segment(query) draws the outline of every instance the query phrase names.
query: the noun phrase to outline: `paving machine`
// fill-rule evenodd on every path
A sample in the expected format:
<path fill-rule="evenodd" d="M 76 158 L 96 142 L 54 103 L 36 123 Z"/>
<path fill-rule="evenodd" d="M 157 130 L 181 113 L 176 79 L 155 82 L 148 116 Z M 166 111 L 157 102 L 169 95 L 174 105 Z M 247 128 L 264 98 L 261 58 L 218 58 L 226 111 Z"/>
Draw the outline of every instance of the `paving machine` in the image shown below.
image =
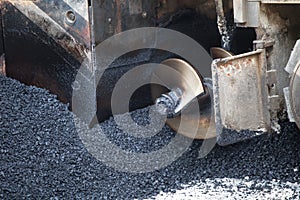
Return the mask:
<path fill-rule="evenodd" d="M 113 114 L 111 106 L 114 87 L 124 74 L 138 65 L 153 62 L 165 65 L 173 69 L 179 76 L 172 75 L 162 70 L 148 72 L 161 80 L 168 80 L 167 87 L 156 84 L 141 85 L 130 97 L 129 108 L 132 110 L 154 104 L 158 106 L 163 105 L 160 113 L 168 115 L 167 124 L 176 131 L 188 137 L 199 139 L 216 138 L 219 145 L 226 145 L 250 138 L 263 133 L 280 130 L 279 120 L 286 118 L 300 126 L 300 39 L 300 0 L 140 0 L 0 0 L 0 73 L 18 80 L 26 84 L 44 88 L 52 92 L 64 103 L 69 103 L 71 110 L 75 100 L 82 105 L 75 109 L 91 125 L 96 121 L 103 121 Z M 144 27 L 155 27 L 177 31 L 195 40 L 212 58 L 208 63 L 203 61 L 202 66 L 195 66 L 187 59 L 173 53 L 155 48 L 156 40 L 151 40 L 145 34 L 144 39 L 153 43 L 152 48 L 137 49 L 116 57 L 108 66 L 103 66 L 103 54 L 97 47 L 108 39 L 125 31 L 137 29 Z M 87 85 L 77 80 L 78 74 L 82 74 L 83 79 L 101 72 L 102 78 Z M 180 112 L 188 107 L 192 101 L 198 101 L 200 115 L 193 113 L 193 108 L 187 112 Z M 195 124 L 199 127 L 196 135 L 191 135 L 191 129 Z M 74 90 L 80 91 L 80 95 L 74 100 Z M 182 119 L 186 122 L 184 127 L 178 128 Z M 104 54 L 109 57 L 110 53 L 108 49 Z M 120 108 L 117 113 L 126 112 Z M 190 52 L 196 54 L 201 52 Z"/>

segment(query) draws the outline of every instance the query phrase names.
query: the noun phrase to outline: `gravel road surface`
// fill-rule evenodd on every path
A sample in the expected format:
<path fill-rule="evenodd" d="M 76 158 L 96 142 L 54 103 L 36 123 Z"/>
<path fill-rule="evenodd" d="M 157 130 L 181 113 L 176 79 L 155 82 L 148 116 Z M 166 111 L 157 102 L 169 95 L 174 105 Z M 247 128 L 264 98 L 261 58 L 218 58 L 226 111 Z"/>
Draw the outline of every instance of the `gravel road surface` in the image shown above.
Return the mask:
<path fill-rule="evenodd" d="M 0 199 L 161 199 L 300 199 L 300 133 L 295 125 L 287 122 L 282 123 L 282 132 L 278 134 L 266 134 L 247 141 L 225 147 L 217 146 L 204 158 L 198 159 L 198 154 L 202 141 L 194 141 L 184 154 L 170 165 L 149 173 L 137 173 L 121 172 L 99 161 L 88 151 L 80 137 L 81 131 L 88 131 L 83 128 L 76 130 L 73 114 L 68 110 L 66 105 L 59 102 L 55 96 L 42 89 L 26 86 L 14 80 L 0 76 Z M 121 131 L 112 118 L 98 126 L 109 140 L 128 152 L 145 153 L 160 149 L 171 141 L 177 135 L 166 126 L 156 135 L 150 138 L 136 138 Z M 148 108 L 131 113 L 137 123 L 145 125 L 149 123 Z M 113 160 L 116 155 L 110 155 Z"/>

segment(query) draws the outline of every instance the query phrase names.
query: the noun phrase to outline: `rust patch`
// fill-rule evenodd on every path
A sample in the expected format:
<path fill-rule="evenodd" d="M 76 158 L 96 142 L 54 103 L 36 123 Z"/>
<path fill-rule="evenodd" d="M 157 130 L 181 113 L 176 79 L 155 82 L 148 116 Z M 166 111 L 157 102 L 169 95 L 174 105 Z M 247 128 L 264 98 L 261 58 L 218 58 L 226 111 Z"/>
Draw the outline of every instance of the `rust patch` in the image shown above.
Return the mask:
<path fill-rule="evenodd" d="M 88 25 L 83 27 L 84 28 L 78 28 L 70 26 L 66 24 L 65 25 L 66 30 L 67 28 L 67 32 L 74 32 L 80 42 L 83 42 L 83 45 L 84 43 L 86 47 L 89 47 L 91 39 L 90 38 L 90 27 Z"/>
<path fill-rule="evenodd" d="M 252 59 L 244 59 L 240 60 L 232 61 L 223 62 L 223 63 L 218 65 L 217 67 L 222 71 L 228 76 L 234 76 L 240 73 L 243 69 L 244 68 L 248 67 L 252 65 L 253 61 Z"/>

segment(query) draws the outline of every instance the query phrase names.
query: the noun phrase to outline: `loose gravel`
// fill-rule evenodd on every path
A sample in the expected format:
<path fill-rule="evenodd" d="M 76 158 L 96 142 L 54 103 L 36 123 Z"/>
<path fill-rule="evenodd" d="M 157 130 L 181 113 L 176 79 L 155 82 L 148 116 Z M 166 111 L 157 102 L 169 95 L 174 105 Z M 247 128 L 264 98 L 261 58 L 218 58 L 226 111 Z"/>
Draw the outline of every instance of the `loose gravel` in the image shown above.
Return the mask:
<path fill-rule="evenodd" d="M 250 140 L 224 147 L 217 146 L 204 158 L 197 158 L 202 141 L 194 141 L 183 155 L 171 164 L 161 169 L 146 173 L 138 173 L 122 172 L 110 167 L 98 160 L 89 152 L 81 139 L 82 135 L 99 130 L 112 142 L 122 149 L 132 153 L 148 153 L 162 148 L 176 137 L 175 133 L 166 126 L 157 134 L 149 138 L 137 138 L 119 129 L 112 118 L 102 123 L 91 130 L 85 130 L 84 125 L 79 129 L 75 124 L 78 120 L 67 108 L 67 106 L 59 102 L 56 97 L 45 90 L 30 86 L 26 86 L 15 80 L 0 76 L 0 199 L 7 199 L 148 199 L 239 199 L 243 198 L 254 199 L 300 199 L 300 132 L 294 124 L 283 122 L 281 134 L 265 134 Z M 140 125 L 149 125 L 148 108 L 132 112 L 133 119 Z M 111 159 L 118 155 L 111 154 Z"/>

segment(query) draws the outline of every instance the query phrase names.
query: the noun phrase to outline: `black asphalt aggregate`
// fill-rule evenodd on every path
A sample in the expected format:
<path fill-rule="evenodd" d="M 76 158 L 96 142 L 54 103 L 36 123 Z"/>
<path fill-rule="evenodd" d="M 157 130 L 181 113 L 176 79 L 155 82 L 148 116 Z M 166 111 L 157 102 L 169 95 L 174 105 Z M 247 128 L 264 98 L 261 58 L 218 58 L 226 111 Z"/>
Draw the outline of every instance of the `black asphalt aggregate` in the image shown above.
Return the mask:
<path fill-rule="evenodd" d="M 176 191 L 197 185 L 200 193 L 209 193 L 213 191 L 216 197 L 230 194 L 237 199 L 257 195 L 263 199 L 276 188 L 274 199 L 300 199 L 300 132 L 294 123 L 282 122 L 282 130 L 280 134 L 265 134 L 249 140 L 223 147 L 216 145 L 212 151 L 204 158 L 198 159 L 198 153 L 203 141 L 194 141 L 183 155 L 167 167 L 146 173 L 139 173 L 121 172 L 96 159 L 87 149 L 79 136 L 79 132 L 75 125 L 76 117 L 68 110 L 67 106 L 59 102 L 54 95 L 43 89 L 24 85 L 15 80 L 1 76 L 0 78 L 0 199 L 124 199 L 141 199 L 158 198 L 164 194 L 176 194 Z M 139 153 L 145 153 L 160 149 L 174 138 L 176 134 L 166 126 L 156 135 L 148 139 L 142 138 L 138 139 L 122 132 L 112 118 L 99 125 L 106 136 L 123 150 Z M 149 120 L 147 108 L 132 112 L 132 116 L 138 124 L 147 124 Z M 233 187 L 229 180 L 243 180 Z M 195 193 L 186 194 L 186 199 L 192 199 Z"/>

